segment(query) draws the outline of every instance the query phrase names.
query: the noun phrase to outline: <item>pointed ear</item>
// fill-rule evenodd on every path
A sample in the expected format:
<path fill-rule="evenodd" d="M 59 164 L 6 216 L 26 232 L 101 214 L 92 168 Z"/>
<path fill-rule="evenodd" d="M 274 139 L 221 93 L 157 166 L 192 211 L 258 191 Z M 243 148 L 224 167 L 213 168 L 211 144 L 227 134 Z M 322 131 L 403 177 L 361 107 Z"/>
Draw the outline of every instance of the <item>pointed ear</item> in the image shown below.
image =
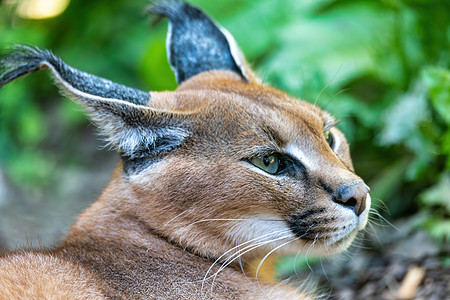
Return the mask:
<path fill-rule="evenodd" d="M 61 88 L 64 93 L 77 97 L 81 97 L 86 96 L 91 98 L 96 96 L 100 99 L 120 99 L 131 103 L 143 105 L 147 104 L 151 97 L 150 93 L 131 88 L 78 70 L 68 65 L 49 51 L 30 46 L 18 45 L 10 51 L 8 55 L 0 60 L 0 88 L 9 82 L 15 79 L 42 69 L 51 69 L 57 83 Z"/>
<path fill-rule="evenodd" d="M 0 59 L 0 87 L 17 78 L 41 69 L 50 69 L 61 91 L 83 106 L 111 147 L 117 150 L 125 157 L 136 158 L 154 155 L 169 151 L 180 145 L 185 137 L 189 134 L 189 122 L 186 122 L 187 114 L 179 114 L 155 110 L 145 105 L 150 101 L 150 93 L 127 87 L 77 70 L 69 66 L 48 51 L 23 46 L 15 49 L 7 57 Z"/>
<path fill-rule="evenodd" d="M 242 53 L 232 35 L 225 29 L 220 27 L 199 9 L 183 2 L 166 0 L 158 2 L 150 6 L 148 10 L 153 13 L 165 16 L 169 18 L 169 24 L 168 33 L 166 41 L 167 54 L 172 69 L 179 84 L 197 74 L 201 72 L 213 70 L 226 70 L 234 72 L 240 75 L 246 81 L 254 80 L 254 75 L 248 68 Z"/>

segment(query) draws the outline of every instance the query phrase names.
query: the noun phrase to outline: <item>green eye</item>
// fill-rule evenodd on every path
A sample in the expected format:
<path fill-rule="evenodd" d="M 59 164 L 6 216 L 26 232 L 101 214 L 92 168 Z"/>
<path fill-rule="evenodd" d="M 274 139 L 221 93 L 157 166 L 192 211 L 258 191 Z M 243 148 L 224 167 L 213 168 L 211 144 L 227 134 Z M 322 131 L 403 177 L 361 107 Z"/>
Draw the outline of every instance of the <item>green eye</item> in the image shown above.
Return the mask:
<path fill-rule="evenodd" d="M 333 134 L 329 131 L 331 130 L 328 130 L 324 132 L 324 136 L 327 142 L 332 149 L 333 149 L 334 145 L 334 139 Z"/>
<path fill-rule="evenodd" d="M 270 174 L 275 174 L 279 172 L 281 168 L 280 169 L 281 164 L 279 155 L 277 154 L 273 154 L 269 155 L 261 156 L 256 156 L 250 159 L 250 162 L 257 167 Z"/>

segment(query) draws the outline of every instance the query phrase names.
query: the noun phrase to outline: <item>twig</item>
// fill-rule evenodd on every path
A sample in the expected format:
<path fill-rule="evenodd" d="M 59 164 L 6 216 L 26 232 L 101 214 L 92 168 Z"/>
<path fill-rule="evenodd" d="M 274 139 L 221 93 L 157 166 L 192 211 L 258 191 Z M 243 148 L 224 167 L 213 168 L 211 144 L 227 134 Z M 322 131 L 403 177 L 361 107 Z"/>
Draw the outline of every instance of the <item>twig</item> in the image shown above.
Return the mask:
<path fill-rule="evenodd" d="M 415 266 L 411 266 L 405 276 L 397 293 L 397 297 L 395 298 L 402 300 L 413 299 L 416 294 L 418 288 L 426 272 L 424 268 L 419 267 Z"/>

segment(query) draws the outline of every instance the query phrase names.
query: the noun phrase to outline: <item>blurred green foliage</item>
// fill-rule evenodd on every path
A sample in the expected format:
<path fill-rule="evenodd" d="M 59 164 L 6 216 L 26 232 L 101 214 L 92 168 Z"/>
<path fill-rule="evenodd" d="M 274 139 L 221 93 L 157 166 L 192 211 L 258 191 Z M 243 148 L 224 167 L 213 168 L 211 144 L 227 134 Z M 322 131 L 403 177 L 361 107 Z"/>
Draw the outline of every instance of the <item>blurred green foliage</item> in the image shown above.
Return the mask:
<path fill-rule="evenodd" d="M 442 241 L 449 238 L 450 194 L 450 74 L 449 70 L 450 28 L 450 2 L 438 0 L 303 0 L 232 0 L 220 1 L 194 0 L 190 2 L 201 7 L 232 33 L 248 59 L 265 82 L 324 108 L 341 120 L 339 127 L 345 132 L 351 144 L 356 171 L 371 185 L 374 207 L 387 206 L 391 219 L 418 213 L 423 216 L 419 225 L 429 229 L 436 238 Z M 165 48 L 166 20 L 151 28 L 152 19 L 143 13 L 147 1 L 72 1 L 63 15 L 47 20 L 24 20 L 14 14 L 14 5 L 3 3 L 0 7 L 0 43 L 2 50 L 16 43 L 25 43 L 51 49 L 73 67 L 134 87 L 153 90 L 174 89 L 176 84 L 166 59 Z M 87 122 L 76 106 L 69 101 L 61 101 L 45 74 L 39 73 L 0 89 L 0 163 L 8 178 L 17 185 L 35 184 L 42 185 L 49 184 L 56 155 L 73 158 L 70 145 L 77 142 L 73 134 L 86 126 Z M 60 119 L 64 127 L 58 129 L 58 140 L 48 140 L 48 133 L 55 130 L 53 118 Z"/>

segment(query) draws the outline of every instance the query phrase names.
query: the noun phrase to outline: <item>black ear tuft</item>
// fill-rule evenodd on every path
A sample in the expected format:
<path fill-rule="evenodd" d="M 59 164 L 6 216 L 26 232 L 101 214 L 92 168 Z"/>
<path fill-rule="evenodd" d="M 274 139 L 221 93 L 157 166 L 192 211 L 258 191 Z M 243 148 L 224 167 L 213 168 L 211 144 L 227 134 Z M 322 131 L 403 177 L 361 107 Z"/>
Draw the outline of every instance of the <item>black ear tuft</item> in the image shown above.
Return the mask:
<path fill-rule="evenodd" d="M 186 3 L 174 0 L 157 2 L 149 7 L 149 11 L 156 14 L 167 16 L 169 19 L 169 26 L 166 45 L 167 46 L 168 58 L 176 77 L 178 84 L 201 72 L 212 70 L 227 70 L 240 74 L 244 80 L 248 80 L 247 76 L 243 67 L 242 57 L 234 39 L 225 29 L 221 28 L 217 25 L 205 14 L 201 10 Z"/>
<path fill-rule="evenodd" d="M 134 104 L 145 105 L 150 101 L 150 93 L 122 85 L 100 77 L 80 71 L 68 65 L 50 51 L 28 46 L 20 45 L 14 47 L 9 54 L 0 60 L 0 88 L 11 81 L 27 74 L 43 69 L 50 69 L 55 77 L 56 82 L 60 85 L 65 93 L 79 97 L 100 97 L 106 99 L 120 99 Z"/>

